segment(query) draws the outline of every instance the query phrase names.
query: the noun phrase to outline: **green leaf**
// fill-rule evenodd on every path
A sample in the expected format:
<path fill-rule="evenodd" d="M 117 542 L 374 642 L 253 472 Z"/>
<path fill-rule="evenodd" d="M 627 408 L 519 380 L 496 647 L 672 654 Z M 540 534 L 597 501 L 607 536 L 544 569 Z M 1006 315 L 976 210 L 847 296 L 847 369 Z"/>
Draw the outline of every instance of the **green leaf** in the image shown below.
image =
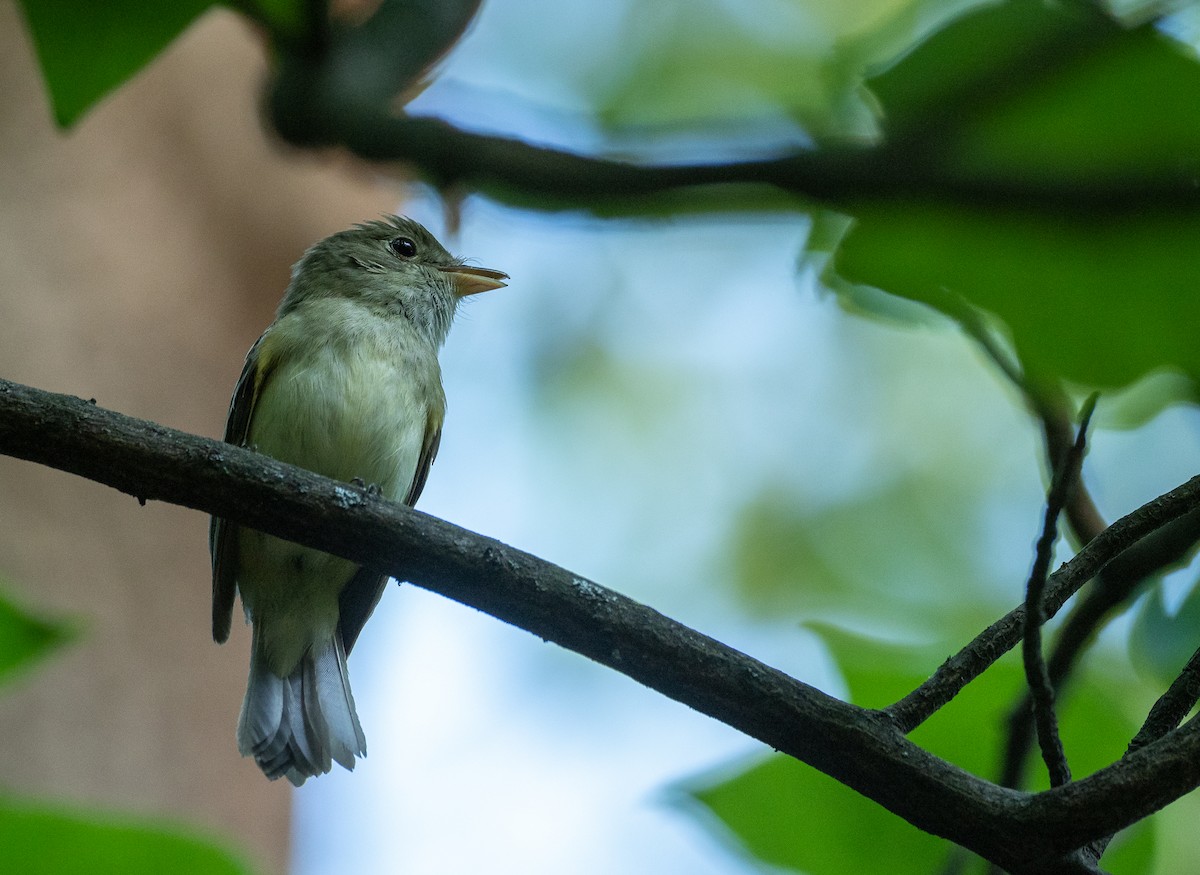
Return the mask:
<path fill-rule="evenodd" d="M 251 871 L 244 863 L 206 839 L 175 825 L 148 820 L 138 821 L 61 808 L 28 804 L 10 799 L 0 799 L 0 843 L 6 870 L 27 875 L 228 875 L 246 875 Z"/>
<path fill-rule="evenodd" d="M 779 755 L 727 770 L 697 777 L 681 785 L 682 792 L 720 819 L 725 837 L 732 835 L 743 850 L 762 861 L 820 875 L 878 870 L 878 848 L 888 847 L 888 872 L 938 872 L 948 846 L 816 771 L 788 757 Z M 997 772 L 1007 718 L 1024 689 L 1024 672 L 1014 652 L 1003 658 L 912 734 L 913 742 L 985 779 Z M 1099 667 L 1094 680 L 1087 675 L 1076 677 L 1059 702 L 1064 745 L 1076 776 L 1084 776 L 1118 759 L 1135 729 L 1140 697 L 1118 672 Z M 889 642 L 827 624 L 808 624 L 827 645 L 845 679 L 854 702 L 869 708 L 885 706 L 916 686 L 962 642 L 932 641 L 917 645 Z M 1139 871 L 1137 864 L 1154 858 L 1155 831 L 1142 825 L 1130 831 L 1112 851 L 1111 859 L 1127 872 Z M 1048 785 L 1043 767 L 1035 763 L 1033 784 L 1041 790 Z"/>
<path fill-rule="evenodd" d="M 611 67 L 609 92 L 598 96 L 597 118 L 613 130 L 723 129 L 727 137 L 731 122 L 778 138 L 794 135 L 796 118 L 812 131 L 860 131 L 872 121 L 854 90 L 860 76 L 842 65 L 842 57 L 829 51 L 838 23 L 819 21 L 819 14 L 802 3 L 753 3 L 752 11 L 715 0 L 693 0 L 685 3 L 633 4 L 627 26 L 629 38 Z M 871 7 L 890 7 L 896 0 L 857 3 L 873 18 Z"/>
<path fill-rule="evenodd" d="M 953 461 L 943 457 L 943 471 L 894 472 L 892 481 L 833 506 L 813 506 L 803 497 L 772 488 L 754 497 L 738 514 L 732 536 L 730 577 L 748 606 L 773 613 L 781 609 L 860 611 L 865 617 L 911 617 L 935 606 L 943 623 L 951 614 L 969 622 L 985 621 L 988 597 L 979 591 L 989 578 L 988 569 L 980 565 L 972 546 L 980 525 L 977 505 L 970 503 L 969 486 L 952 481 Z M 904 424 L 890 423 L 892 438 L 900 442 Z M 948 515 L 947 508 L 960 509 Z"/>
<path fill-rule="evenodd" d="M 943 321 L 943 317 L 927 306 L 883 291 L 874 287 L 849 282 L 833 269 L 833 257 L 854 222 L 849 215 L 830 210 L 815 210 L 811 217 L 811 227 L 797 266 L 800 271 L 810 271 L 820 279 L 822 290 L 834 293 L 839 306 L 852 314 L 902 326 L 935 325 Z"/>
<path fill-rule="evenodd" d="M 868 86 L 880 103 L 889 137 L 942 135 L 946 125 L 961 125 L 967 117 L 989 112 L 1015 90 L 1027 87 L 1050 64 L 1090 45 L 1082 38 L 1098 30 L 1107 33 L 1117 26 L 1101 16 L 1089 17 L 1085 23 L 1072 10 L 1035 0 L 1010 0 L 1000 3 L 988 3 L 949 22 L 892 65 L 870 79 Z M 928 130 L 931 124 L 942 126 L 941 130 Z"/>
<path fill-rule="evenodd" d="M 1093 420 L 1093 427 L 1099 429 L 1130 430 L 1140 428 L 1153 420 L 1161 413 L 1174 406 L 1189 403 L 1194 405 L 1200 401 L 1197 384 L 1180 373 L 1173 371 L 1155 371 L 1123 390 L 1105 394 Z"/>
<path fill-rule="evenodd" d="M 1197 648 L 1196 630 L 1200 627 L 1200 585 L 1195 585 L 1174 614 L 1169 614 L 1164 603 L 1161 584 L 1152 586 L 1140 604 L 1128 642 L 1129 653 L 1132 662 L 1142 674 L 1164 688 L 1175 679 Z"/>
<path fill-rule="evenodd" d="M 103 2 L 79 3 L 72 0 L 19 0 L 32 35 L 43 74 L 49 90 L 56 122 L 63 128 L 71 126 L 94 104 L 137 72 L 160 52 L 203 12 L 215 4 L 215 0 L 107 0 Z"/>
<path fill-rule="evenodd" d="M 963 299 L 1000 317 L 1009 327 L 1019 357 L 1035 376 L 1056 375 L 1086 386 L 1121 387 L 1159 368 L 1178 368 L 1195 380 L 1200 377 L 1200 348 L 1190 327 L 1200 323 L 1200 296 L 1194 293 L 1195 278 L 1200 276 L 1200 250 L 1193 245 L 1200 231 L 1200 214 L 1070 217 L 995 208 L 977 211 L 931 204 L 864 207 L 837 257 L 836 268 L 843 277 L 934 306 L 952 315 L 960 310 Z"/>
<path fill-rule="evenodd" d="M 1152 871 L 1157 849 L 1156 819 L 1148 818 L 1117 834 L 1114 840 L 1102 858 L 1102 869 L 1115 875 L 1141 875 Z"/>
<path fill-rule="evenodd" d="M 1177 179 L 1200 168 L 1200 115 L 1195 109 L 1200 90 L 1200 63 L 1150 26 L 1127 30 L 1112 22 L 1091 22 L 1079 35 L 1091 42 L 1087 51 L 1073 45 L 1073 55 L 1046 76 L 1036 76 L 1008 100 L 999 100 L 975 122 L 966 124 L 954 148 L 955 164 L 966 173 L 1034 180 L 1067 180 L 1086 186 L 1111 182 L 1127 185 L 1159 179 Z"/>
<path fill-rule="evenodd" d="M 0 682 L 8 680 L 14 673 L 45 656 L 71 639 L 73 632 L 70 626 L 33 616 L 0 595 Z"/>
<path fill-rule="evenodd" d="M 702 776 L 678 788 L 717 817 L 745 852 L 764 862 L 817 875 L 834 875 L 880 871 L 881 849 L 886 849 L 886 870 L 893 875 L 926 875 L 941 869 L 949 844 L 922 831 L 818 771 L 784 755 L 774 755 L 742 768 L 735 777 Z"/>
<path fill-rule="evenodd" d="M 981 777 L 992 778 L 998 767 L 1003 732 L 1007 731 L 1007 717 L 1026 687 L 1023 667 L 1014 649 L 974 681 L 949 704 L 911 734 L 913 742 Z M 1143 713 L 1139 704 L 1144 697 L 1122 673 L 1096 667 L 1093 674 L 1077 675 L 1062 692 L 1058 705 L 1063 742 L 1074 773 L 1080 778 L 1120 758 Z M 915 644 L 892 643 L 827 624 L 809 624 L 830 650 L 851 691 L 851 700 L 865 707 L 884 707 L 915 687 L 966 641 L 941 640 Z M 1035 783 L 1040 789 L 1048 786 L 1043 769 L 1037 767 Z"/>
<path fill-rule="evenodd" d="M 1010 328 L 1015 350 L 1034 377 L 1060 377 L 1088 387 L 1121 387 L 1157 370 L 1180 370 L 1193 382 L 1200 378 L 1200 350 L 1189 329 L 1200 317 L 1200 297 L 1194 293 L 1200 255 L 1193 243 L 1200 231 L 1200 211 L 1182 204 L 1200 172 L 1200 64 L 1151 27 L 1127 28 L 1100 14 L 1038 0 L 1011 0 L 955 20 L 870 84 L 881 103 L 889 136 L 928 168 L 929 199 L 882 203 L 862 202 L 849 207 L 856 220 L 835 258 L 834 269 L 842 281 L 867 285 L 956 314 L 965 301 L 997 316 Z M 971 204 L 969 195 L 946 196 L 943 186 L 1015 186 L 1028 193 L 1021 205 L 999 200 Z M 1064 206 L 1058 192 L 1080 196 L 1111 191 L 1109 206 Z M 1126 208 L 1122 198 L 1162 189 L 1163 201 L 1144 200 Z"/>
<path fill-rule="evenodd" d="M 224 4 L 236 9 L 251 18 L 267 26 L 275 35 L 298 35 L 302 31 L 305 21 L 305 0 L 222 0 Z"/>

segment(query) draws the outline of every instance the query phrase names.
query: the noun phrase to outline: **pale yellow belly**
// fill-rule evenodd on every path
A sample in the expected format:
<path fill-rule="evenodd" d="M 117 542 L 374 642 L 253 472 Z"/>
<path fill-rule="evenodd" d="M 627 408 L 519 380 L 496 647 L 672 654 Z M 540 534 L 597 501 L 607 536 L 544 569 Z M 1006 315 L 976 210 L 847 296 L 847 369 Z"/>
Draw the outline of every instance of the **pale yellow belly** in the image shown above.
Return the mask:
<path fill-rule="evenodd" d="M 411 374 L 405 374 L 393 362 L 360 350 L 348 356 L 317 356 L 277 367 L 257 403 L 248 437 L 249 444 L 262 453 L 339 480 L 360 480 L 376 487 L 390 500 L 404 500 L 419 460 L 429 418 L 428 402 Z M 288 675 L 311 643 L 331 637 L 338 622 L 338 596 L 358 568 L 354 563 L 244 528 L 239 534 L 239 587 L 245 607 L 258 628 L 273 672 Z"/>

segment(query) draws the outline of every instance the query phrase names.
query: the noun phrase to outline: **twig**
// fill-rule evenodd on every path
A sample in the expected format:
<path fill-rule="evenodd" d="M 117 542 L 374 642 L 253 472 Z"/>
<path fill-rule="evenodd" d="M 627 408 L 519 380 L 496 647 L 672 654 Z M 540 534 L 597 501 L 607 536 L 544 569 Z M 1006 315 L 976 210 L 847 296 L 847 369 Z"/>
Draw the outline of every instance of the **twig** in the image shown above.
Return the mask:
<path fill-rule="evenodd" d="M 1029 380 L 1016 360 L 1002 347 L 977 310 L 964 300 L 956 308 L 956 318 L 966 334 L 971 337 L 1019 392 L 1028 407 L 1041 423 L 1049 469 L 1053 477 L 1070 458 L 1076 439 L 1063 392 Z M 1115 606 L 1126 596 L 1101 585 L 1099 578 L 1086 597 L 1069 615 L 1051 653 L 1047 673 L 1049 687 L 1058 690 L 1066 683 L 1076 658 Z M 1018 787 L 1034 737 L 1035 709 L 1032 694 L 1027 690 L 1021 694 L 1007 721 L 1007 739 L 1002 756 L 1000 783 L 1004 786 Z M 1066 517 L 1077 547 L 1085 545 L 1102 532 L 1107 526 L 1084 483 L 1078 478 L 1066 499 Z"/>
<path fill-rule="evenodd" d="M 1064 454 L 1054 474 L 1049 491 L 1042 532 L 1037 544 L 1035 558 L 1026 589 L 1026 607 L 1022 653 L 1027 682 L 1030 690 L 1039 743 L 1049 774 L 1052 787 L 1062 786 L 1072 779 L 1059 733 L 1054 705 L 1054 691 L 1041 650 L 1041 627 L 1045 620 L 1042 599 L 1058 533 L 1057 520 L 1068 500 L 1072 487 L 1077 479 L 1086 445 L 1086 435 L 1097 397 L 1093 394 L 1084 405 L 1077 436 L 1070 452 Z"/>
<path fill-rule="evenodd" d="M 1045 616 L 1052 617 L 1075 592 L 1111 562 L 1120 563 L 1125 554 L 1154 532 L 1164 529 L 1173 521 L 1200 507 L 1200 475 L 1116 521 L 1083 548 L 1067 563 L 1049 576 L 1044 601 Z M 940 666 L 926 682 L 884 710 L 902 731 L 909 732 L 952 699 L 963 688 L 1020 641 L 1024 620 L 1024 606 L 1019 606 L 982 632 L 957 653 Z"/>
<path fill-rule="evenodd" d="M 1143 725 L 1128 746 L 1127 755 L 1162 737 L 1179 725 L 1200 699 L 1200 650 L 1197 650 L 1167 690 L 1156 702 L 1150 711 Z"/>
<path fill-rule="evenodd" d="M 1058 635 L 1047 663 L 1047 669 L 1050 685 L 1060 696 L 1078 657 L 1111 612 L 1124 598 L 1117 598 L 1114 591 L 1101 585 L 1106 566 L 1067 616 Z M 1025 767 L 1034 739 L 1034 708 L 1031 694 L 1027 689 L 1020 696 L 1016 705 L 1012 708 L 1007 721 L 1006 743 L 1001 758 L 999 782 L 1002 786 L 1021 787 Z"/>
<path fill-rule="evenodd" d="M 1048 671 L 1052 685 L 1060 694 L 1078 657 L 1112 613 L 1136 594 L 1144 580 L 1181 564 L 1195 551 L 1200 534 L 1200 511 L 1192 511 L 1161 527 L 1104 566 L 1063 623 L 1048 662 Z M 1021 787 L 1024 768 L 1033 742 L 1033 714 L 1030 696 L 1026 691 L 1009 715 L 1007 739 L 998 781 L 1002 786 Z"/>
<path fill-rule="evenodd" d="M 1046 666 L 1052 687 L 1061 692 L 1079 656 L 1117 607 L 1129 600 L 1146 578 L 1184 560 L 1194 550 L 1200 535 L 1200 512 L 1191 512 L 1157 530 L 1102 569 L 1092 585 L 1066 618 L 1058 635 Z M 1056 471 L 1073 446 L 1074 434 L 1062 391 L 1030 383 L 1018 364 L 998 342 L 975 308 L 963 301 L 954 314 L 957 321 L 1014 386 L 1042 425 L 1050 471 Z M 1020 787 L 1023 771 L 1034 737 L 1034 714 L 1031 694 L 1024 692 L 1010 713 L 999 781 L 1003 786 Z M 1099 535 L 1107 525 L 1082 481 L 1078 481 L 1067 502 L 1065 512 L 1077 544 L 1082 545 Z"/>
<path fill-rule="evenodd" d="M 1175 730 L 1200 699 L 1200 650 L 1197 650 L 1167 690 L 1155 703 L 1142 726 L 1127 747 L 1126 756 L 1165 736 L 1169 732 Z M 1101 858 L 1116 834 L 1110 834 L 1094 842 L 1090 847 L 1091 852 L 1097 860 Z"/>
<path fill-rule="evenodd" d="M 1001 346 L 977 310 L 963 299 L 955 308 L 954 318 L 1020 393 L 1027 406 L 1040 422 L 1044 437 L 1049 471 L 1056 472 L 1075 442 L 1075 430 L 1068 412 L 1068 400 L 1060 388 L 1034 383 L 1027 378 L 1020 365 Z M 1080 480 L 1071 492 L 1065 508 L 1068 522 L 1075 537 L 1077 548 L 1081 547 L 1108 527 L 1084 483 Z"/>

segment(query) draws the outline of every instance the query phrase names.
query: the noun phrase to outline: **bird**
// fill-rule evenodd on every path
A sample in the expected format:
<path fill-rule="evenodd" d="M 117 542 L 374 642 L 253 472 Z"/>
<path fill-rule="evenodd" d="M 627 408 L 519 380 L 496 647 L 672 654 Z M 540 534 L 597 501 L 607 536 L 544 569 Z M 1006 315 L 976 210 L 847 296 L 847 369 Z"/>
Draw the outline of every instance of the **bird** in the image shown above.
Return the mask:
<path fill-rule="evenodd" d="M 451 255 L 427 229 L 409 218 L 389 215 L 331 235 L 310 247 L 296 264 L 273 321 L 248 351 L 230 406 L 223 440 L 335 479 L 362 485 L 383 498 L 413 506 L 420 495 L 438 449 L 446 405 L 438 357 L 462 298 L 506 286 L 505 272 L 469 265 Z M 212 566 L 212 635 L 219 645 L 229 638 L 236 594 L 252 627 L 249 677 L 236 731 L 240 755 L 252 757 L 268 779 L 286 778 L 294 785 L 331 770 L 334 761 L 350 771 L 367 749 L 351 691 L 346 659 L 386 586 L 384 572 L 213 516 L 209 538 Z"/>

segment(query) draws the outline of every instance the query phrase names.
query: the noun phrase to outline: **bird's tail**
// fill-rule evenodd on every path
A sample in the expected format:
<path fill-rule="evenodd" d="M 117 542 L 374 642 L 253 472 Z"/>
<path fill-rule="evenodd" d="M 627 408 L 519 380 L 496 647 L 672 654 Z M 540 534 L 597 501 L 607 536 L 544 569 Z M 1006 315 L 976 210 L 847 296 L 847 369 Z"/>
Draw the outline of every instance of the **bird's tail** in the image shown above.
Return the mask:
<path fill-rule="evenodd" d="M 311 646 L 290 676 L 282 678 L 270 671 L 255 627 L 248 686 L 239 721 L 237 736 L 239 750 L 243 756 L 252 756 L 270 780 L 285 776 L 298 787 L 309 777 L 330 772 L 333 760 L 349 770 L 353 770 L 356 756 L 365 756 L 365 739 L 357 716 L 349 683 L 345 652 L 338 631 L 327 642 Z"/>

